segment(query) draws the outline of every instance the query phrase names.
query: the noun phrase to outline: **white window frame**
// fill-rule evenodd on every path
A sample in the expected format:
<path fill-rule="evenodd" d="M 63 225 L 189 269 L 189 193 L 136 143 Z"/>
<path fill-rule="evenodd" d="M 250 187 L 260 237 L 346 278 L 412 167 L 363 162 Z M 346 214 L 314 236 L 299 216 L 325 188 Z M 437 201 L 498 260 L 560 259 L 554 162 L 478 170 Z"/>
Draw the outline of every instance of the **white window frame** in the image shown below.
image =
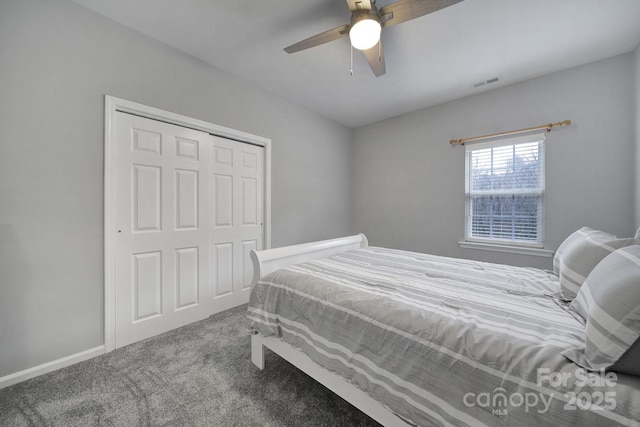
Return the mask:
<path fill-rule="evenodd" d="M 544 250 L 544 237 L 545 179 L 546 172 L 545 163 L 545 133 L 538 133 L 515 137 L 504 137 L 486 142 L 465 144 L 465 221 L 464 240 L 459 243 L 460 247 L 492 250 L 496 251 L 545 256 L 552 256 L 552 251 Z M 541 211 L 538 218 L 537 227 L 538 242 L 527 242 L 518 240 L 485 238 L 471 236 L 471 198 L 473 194 L 470 190 L 470 177 L 471 169 L 469 152 L 474 150 L 529 143 L 540 142 L 539 154 L 541 161 L 541 169 L 540 207 Z"/>

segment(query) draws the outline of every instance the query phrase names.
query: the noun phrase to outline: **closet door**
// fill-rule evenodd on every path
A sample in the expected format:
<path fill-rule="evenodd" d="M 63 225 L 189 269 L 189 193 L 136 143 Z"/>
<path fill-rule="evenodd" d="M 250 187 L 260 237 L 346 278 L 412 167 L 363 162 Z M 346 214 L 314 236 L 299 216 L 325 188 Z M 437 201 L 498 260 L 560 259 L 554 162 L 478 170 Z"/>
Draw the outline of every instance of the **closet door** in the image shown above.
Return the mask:
<path fill-rule="evenodd" d="M 115 288 L 116 348 L 202 319 L 210 315 L 210 286 L 209 169 L 211 136 L 206 133 L 124 113 L 117 112 L 115 120 L 115 222 L 117 230 L 115 249 Z"/>
<path fill-rule="evenodd" d="M 252 249 L 263 249 L 264 193 L 264 148 L 219 137 L 214 137 L 210 153 L 211 157 L 212 179 L 211 185 L 212 197 L 211 226 L 210 235 L 213 272 L 212 282 L 213 302 L 213 312 L 218 312 L 248 302 L 253 270 L 250 255 Z"/>

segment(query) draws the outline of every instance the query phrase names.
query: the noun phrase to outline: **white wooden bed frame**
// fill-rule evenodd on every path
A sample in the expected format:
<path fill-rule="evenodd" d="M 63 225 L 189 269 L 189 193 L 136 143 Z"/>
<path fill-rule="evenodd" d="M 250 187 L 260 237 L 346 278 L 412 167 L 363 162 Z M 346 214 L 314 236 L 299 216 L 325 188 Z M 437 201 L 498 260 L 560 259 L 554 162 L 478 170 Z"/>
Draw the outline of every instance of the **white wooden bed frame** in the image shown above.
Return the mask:
<path fill-rule="evenodd" d="M 405 427 L 409 425 L 380 403 L 338 375 L 329 371 L 315 362 L 308 356 L 278 338 L 272 337 L 264 337 L 259 334 L 253 334 L 251 341 L 251 360 L 260 369 L 264 369 L 264 351 L 265 347 L 271 350 L 381 424 L 389 427 L 401 426 Z M 367 247 L 369 242 L 364 234 L 351 236 L 278 248 L 259 251 L 250 251 L 254 269 L 252 285 L 256 283 L 260 278 L 280 268 L 290 265 L 329 256 L 350 250 Z"/>

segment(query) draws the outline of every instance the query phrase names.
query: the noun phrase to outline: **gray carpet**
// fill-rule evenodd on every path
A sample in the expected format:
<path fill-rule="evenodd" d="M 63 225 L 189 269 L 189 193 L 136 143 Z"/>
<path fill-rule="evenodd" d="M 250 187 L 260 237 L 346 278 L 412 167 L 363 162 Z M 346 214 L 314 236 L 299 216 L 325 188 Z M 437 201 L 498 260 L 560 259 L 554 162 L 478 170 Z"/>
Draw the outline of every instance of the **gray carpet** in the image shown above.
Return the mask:
<path fill-rule="evenodd" d="M 375 422 L 273 353 L 267 351 L 265 368 L 262 372 L 250 363 L 250 339 L 246 330 L 245 305 L 193 324 L 123 348 L 102 356 L 0 390 L 0 426 L 378 426 Z"/>

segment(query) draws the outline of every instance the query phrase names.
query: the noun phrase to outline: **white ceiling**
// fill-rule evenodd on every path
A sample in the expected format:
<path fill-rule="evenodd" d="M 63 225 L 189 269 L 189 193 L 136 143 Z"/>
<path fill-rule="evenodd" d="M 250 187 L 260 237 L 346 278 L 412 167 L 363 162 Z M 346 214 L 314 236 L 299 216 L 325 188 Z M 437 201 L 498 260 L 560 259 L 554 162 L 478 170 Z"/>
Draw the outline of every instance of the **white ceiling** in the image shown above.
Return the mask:
<path fill-rule="evenodd" d="M 382 35 L 387 73 L 379 78 L 374 77 L 361 53 L 354 50 L 354 75 L 350 76 L 350 48 L 348 37 L 293 54 L 284 53 L 283 48 L 313 35 L 349 22 L 350 16 L 345 0 L 73 0 L 73 1 L 278 95 L 350 127 L 355 127 L 491 89 L 630 51 L 640 43 L 640 0 L 467 0 L 429 15 L 385 29 Z M 475 88 L 474 84 L 499 76 L 500 82 Z M 377 0 L 378 8 L 388 4 L 393 0 Z"/>

